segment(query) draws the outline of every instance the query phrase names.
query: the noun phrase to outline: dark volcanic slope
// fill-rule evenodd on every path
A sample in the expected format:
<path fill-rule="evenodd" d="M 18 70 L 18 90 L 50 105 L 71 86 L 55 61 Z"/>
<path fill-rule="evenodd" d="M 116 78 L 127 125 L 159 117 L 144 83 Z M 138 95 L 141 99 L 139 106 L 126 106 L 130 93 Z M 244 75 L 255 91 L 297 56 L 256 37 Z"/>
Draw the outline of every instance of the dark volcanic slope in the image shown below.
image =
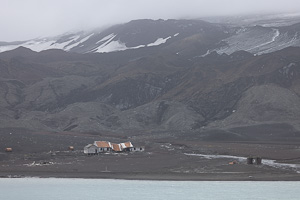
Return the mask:
<path fill-rule="evenodd" d="M 112 27 L 104 31 L 92 34 L 85 40 L 79 38 L 82 42 L 68 52 L 57 49 L 36 52 L 23 47 L 0 53 L 0 128 L 19 128 L 37 131 L 66 131 L 89 132 L 109 131 L 116 132 L 146 132 L 167 131 L 175 133 L 184 132 L 209 133 L 216 129 L 230 137 L 242 139 L 248 137 L 249 129 L 264 133 L 268 130 L 273 132 L 273 127 L 283 127 L 277 135 L 288 133 L 297 135 L 299 130 L 300 109 L 300 47 L 289 47 L 276 52 L 278 44 L 291 45 L 298 41 L 299 24 L 282 27 L 270 27 L 254 26 L 245 28 L 231 27 L 194 20 L 137 20 L 129 23 Z M 126 50 L 107 53 L 91 53 L 81 54 L 77 52 L 101 52 L 98 47 L 109 48 L 104 45 L 126 44 Z M 69 37 L 59 39 L 60 44 L 65 42 Z M 272 52 L 267 54 L 257 55 L 251 53 Z M 289 44 L 284 41 L 294 41 Z"/>
<path fill-rule="evenodd" d="M 300 128 L 297 123 L 300 118 L 300 101 L 299 97 L 300 91 L 300 48 L 291 47 L 272 53 L 258 56 L 242 51 L 229 55 L 212 53 L 205 57 L 188 58 L 184 55 L 169 53 L 163 50 L 148 56 L 140 57 L 139 51 L 133 51 L 129 59 L 123 59 L 113 62 L 107 62 L 114 56 L 116 61 L 118 57 L 127 53 L 89 55 L 67 53 L 60 50 L 50 50 L 37 53 L 24 48 L 0 54 L 0 65 L 1 73 L 0 86 L 1 128 L 16 127 L 32 130 L 65 131 L 79 131 L 83 132 L 104 130 L 122 132 L 135 131 L 204 131 L 214 129 L 221 129 L 238 135 L 245 132 L 243 127 L 255 126 L 266 130 L 273 125 L 280 124 L 291 129 L 291 133 L 296 133 Z"/>

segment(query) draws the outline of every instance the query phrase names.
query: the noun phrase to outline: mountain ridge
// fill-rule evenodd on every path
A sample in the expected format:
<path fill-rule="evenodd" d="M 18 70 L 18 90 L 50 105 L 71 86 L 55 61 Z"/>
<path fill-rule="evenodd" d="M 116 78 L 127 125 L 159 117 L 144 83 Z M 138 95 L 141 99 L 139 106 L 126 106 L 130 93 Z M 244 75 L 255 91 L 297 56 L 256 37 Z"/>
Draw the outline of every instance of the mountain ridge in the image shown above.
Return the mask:
<path fill-rule="evenodd" d="M 274 126 L 290 127 L 295 132 L 300 131 L 298 124 L 299 117 L 298 113 L 300 90 L 300 47 L 289 47 L 260 54 L 238 49 L 232 53 L 221 53 L 217 51 L 209 51 L 208 47 L 214 48 L 218 46 L 215 42 L 230 35 L 236 37 L 236 32 L 224 33 L 223 27 L 204 22 L 195 22 L 196 29 L 188 20 L 179 22 L 192 27 L 185 37 L 182 33 L 172 37 L 181 39 L 171 42 L 171 38 L 159 45 L 136 49 L 104 53 L 82 53 L 52 49 L 36 52 L 24 47 L 0 53 L 0 87 L 1 129 L 13 127 L 27 129 L 33 131 L 46 131 L 57 132 L 64 131 L 87 132 L 96 132 L 103 131 L 124 133 L 129 132 L 136 132 L 167 131 L 193 133 L 208 133 L 212 130 L 221 130 L 229 135 L 233 130 L 242 132 L 252 128 L 264 130 Z M 269 31 L 273 28 L 252 27 L 247 30 Z M 137 27 L 145 21 L 136 20 L 133 24 Z M 203 31 L 194 34 L 193 29 L 200 30 L 202 26 Z M 150 23 L 167 23 L 164 21 L 150 21 Z M 175 25 L 176 20 L 167 22 Z M 132 43 L 132 47 L 138 44 Z"/>
<path fill-rule="evenodd" d="M 166 54 L 141 58 L 121 66 L 100 66 L 96 63 L 90 63 L 90 69 L 92 73 L 86 75 L 81 74 L 88 69 L 84 63 L 70 63 L 71 68 L 62 74 L 56 62 L 44 63 L 39 63 L 40 67 L 47 69 L 47 74 L 41 71 L 29 81 L 16 74 L 11 77 L 6 77 L 2 73 L 1 82 L 3 96 L 1 106 L 6 114 L 4 127 L 11 126 L 52 131 L 98 131 L 105 130 L 109 131 L 140 130 L 173 130 L 180 129 L 186 131 L 199 131 L 201 127 L 224 129 L 261 124 L 262 120 L 255 120 L 250 123 L 237 122 L 241 117 L 235 118 L 231 116 L 237 115 L 242 116 L 248 112 L 242 110 L 250 105 L 244 100 L 251 90 L 262 87 L 279 87 L 284 95 L 287 90 L 292 92 L 289 98 L 300 95 L 298 83 L 299 75 L 299 63 L 300 47 L 289 47 L 278 52 L 257 56 L 244 52 L 239 52 L 226 56 L 218 55 L 201 58 L 194 62 L 186 61 L 184 57 L 172 56 Z M 1 62 L 1 67 L 9 68 L 20 65 L 25 66 L 26 70 L 35 69 L 33 65 L 24 65 L 23 61 L 11 62 L 16 58 L 11 58 L 10 62 Z M 280 118 L 263 122 L 266 123 L 289 123 L 296 128 L 297 115 L 294 115 L 294 120 L 284 121 Z M 276 112 L 280 112 L 279 106 L 287 105 L 288 101 L 273 105 Z M 75 108 L 81 104 L 80 114 L 75 114 Z M 226 126 L 218 124 L 220 120 L 228 121 Z M 274 66 L 274 59 L 282 62 Z M 74 67 L 80 69 L 75 76 Z M 39 54 L 51 53 L 50 50 Z M 205 67 L 206 63 L 210 63 L 210 67 Z M 67 69 L 64 61 L 63 70 Z M 259 69 L 264 64 L 264 70 Z M 101 111 L 102 107 L 108 111 Z M 178 58 L 183 60 L 177 63 Z M 91 107 L 90 111 L 85 109 Z M 29 125 L 24 124 L 25 120 Z"/>
<path fill-rule="evenodd" d="M 300 33 L 299 21 L 291 25 L 281 26 L 252 25 L 242 26 L 232 26 L 227 24 L 211 23 L 200 20 L 156 20 L 144 19 L 142 20 L 134 20 L 127 23 L 112 26 L 103 30 L 96 29 L 92 31 L 86 32 L 81 31 L 76 33 L 70 33 L 50 38 L 44 38 L 20 42 L 4 43 L 0 43 L 0 52 L 4 52 L 22 46 L 26 47 L 38 52 L 49 49 L 61 49 L 65 51 L 80 53 L 103 53 L 134 50 L 149 49 L 156 47 L 160 49 L 166 48 L 166 50 L 174 53 L 189 54 L 194 51 L 199 52 L 193 56 L 205 56 L 214 51 L 220 54 L 224 53 L 230 54 L 236 51 L 243 50 L 248 51 L 254 54 L 262 54 L 279 50 L 289 46 L 300 46 Z"/>

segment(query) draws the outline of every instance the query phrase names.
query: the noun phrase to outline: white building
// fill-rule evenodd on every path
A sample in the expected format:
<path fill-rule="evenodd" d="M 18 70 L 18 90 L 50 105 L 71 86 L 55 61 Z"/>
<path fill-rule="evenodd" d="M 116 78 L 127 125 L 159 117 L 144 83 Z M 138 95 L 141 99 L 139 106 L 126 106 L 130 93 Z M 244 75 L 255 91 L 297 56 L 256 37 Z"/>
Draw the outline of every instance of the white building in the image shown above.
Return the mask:
<path fill-rule="evenodd" d="M 110 152 L 113 148 L 112 149 L 112 144 L 110 142 L 106 141 L 96 141 L 92 144 L 95 145 L 98 149 L 98 153 L 103 152 Z"/>
<path fill-rule="evenodd" d="M 144 147 L 134 147 L 131 142 L 128 142 L 117 144 L 106 141 L 94 141 L 94 143 L 92 144 L 90 144 L 84 147 L 84 153 L 90 155 L 107 152 L 112 152 L 110 151 L 117 152 L 140 152 L 144 151 Z"/>
<path fill-rule="evenodd" d="M 100 151 L 98 151 L 98 147 L 92 144 L 90 144 L 84 147 L 84 153 L 90 155 L 96 154 Z"/>

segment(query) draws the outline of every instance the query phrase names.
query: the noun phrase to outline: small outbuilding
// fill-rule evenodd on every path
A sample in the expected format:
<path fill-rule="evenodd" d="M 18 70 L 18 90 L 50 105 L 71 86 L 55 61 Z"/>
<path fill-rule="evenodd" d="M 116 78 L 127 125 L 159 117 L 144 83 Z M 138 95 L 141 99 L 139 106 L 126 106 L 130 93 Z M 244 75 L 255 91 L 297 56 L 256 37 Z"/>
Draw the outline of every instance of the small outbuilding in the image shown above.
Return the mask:
<path fill-rule="evenodd" d="M 97 146 L 94 145 L 94 144 L 90 144 L 84 147 L 84 153 L 89 155 L 93 155 L 98 153 L 98 150 Z"/>
<path fill-rule="evenodd" d="M 260 157 L 248 157 L 247 160 L 247 164 L 252 164 L 261 165 L 262 163 L 262 158 Z"/>
<path fill-rule="evenodd" d="M 130 152 L 142 152 L 146 149 L 143 147 L 132 147 L 134 148 L 130 148 Z"/>

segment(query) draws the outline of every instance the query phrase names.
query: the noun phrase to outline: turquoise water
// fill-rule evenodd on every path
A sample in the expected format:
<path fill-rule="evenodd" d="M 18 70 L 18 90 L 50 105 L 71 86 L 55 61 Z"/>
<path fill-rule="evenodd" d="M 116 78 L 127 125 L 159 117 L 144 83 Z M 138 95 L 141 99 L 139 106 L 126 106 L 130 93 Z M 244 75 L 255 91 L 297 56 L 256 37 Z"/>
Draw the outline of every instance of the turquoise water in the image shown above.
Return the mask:
<path fill-rule="evenodd" d="M 242 182 L 192 181 L 142 181 L 120 180 L 90 179 L 68 179 L 46 178 L 30 178 L 8 179 L 3 179 L 0 179 L 0 199 L 7 200 L 93 200 L 100 200 L 104 199 L 115 200 L 148 200 L 152 199 L 161 200 L 165 199 L 176 200 L 199 200 L 203 199 L 216 200 L 227 200 L 225 199 L 235 200 L 248 199 L 255 200 L 300 200 L 300 182 Z"/>

